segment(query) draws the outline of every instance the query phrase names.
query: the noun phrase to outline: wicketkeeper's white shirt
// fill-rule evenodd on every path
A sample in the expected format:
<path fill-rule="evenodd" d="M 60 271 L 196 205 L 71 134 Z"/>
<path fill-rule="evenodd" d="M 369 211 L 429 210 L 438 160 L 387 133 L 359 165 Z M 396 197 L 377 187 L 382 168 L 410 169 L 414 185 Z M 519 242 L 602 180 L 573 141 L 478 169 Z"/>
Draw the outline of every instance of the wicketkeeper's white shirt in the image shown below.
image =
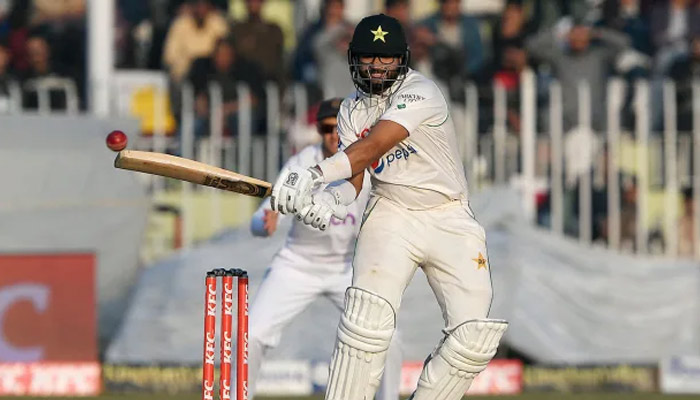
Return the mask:
<path fill-rule="evenodd" d="M 436 84 L 414 70 L 409 70 L 400 88 L 389 97 L 368 97 L 357 92 L 343 101 L 338 118 L 338 127 L 342 149 L 366 136 L 379 120 L 390 120 L 402 125 L 409 133 L 408 137 L 385 154 L 369 168 L 372 179 L 372 193 L 392 200 L 409 209 L 424 209 L 444 204 L 452 200 L 468 200 L 467 183 L 459 153 L 456 137 L 447 102 Z"/>

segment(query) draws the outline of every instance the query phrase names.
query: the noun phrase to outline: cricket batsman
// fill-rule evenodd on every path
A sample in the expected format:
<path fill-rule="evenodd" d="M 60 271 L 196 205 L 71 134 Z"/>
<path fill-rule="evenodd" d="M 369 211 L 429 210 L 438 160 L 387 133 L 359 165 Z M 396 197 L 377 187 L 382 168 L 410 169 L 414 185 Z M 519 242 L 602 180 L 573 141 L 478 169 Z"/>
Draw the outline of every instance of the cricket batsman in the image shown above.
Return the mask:
<path fill-rule="evenodd" d="M 408 67 L 410 54 L 402 27 L 397 20 L 381 14 L 366 17 L 356 26 L 348 52 L 349 69 L 357 91 L 343 101 L 338 117 L 338 129 L 342 150 L 310 168 L 292 167 L 283 171 L 274 186 L 271 201 L 272 208 L 284 214 L 293 214 L 306 224 L 325 230 L 333 214 L 341 219 L 362 188 L 366 168 L 370 171 L 372 191 L 363 218 L 354 256 L 352 286 L 346 291 L 344 312 L 339 324 L 326 395 L 327 400 L 372 400 L 381 377 L 386 355 L 396 324 L 396 315 L 404 291 L 419 266 L 423 270 L 440 306 L 445 323 L 444 336 L 425 363 L 412 400 L 457 400 L 464 395 L 476 375 L 484 369 L 495 354 L 508 322 L 488 318 L 492 297 L 490 271 L 484 231 L 470 208 L 466 178 L 458 152 L 454 127 L 446 100 L 436 84 Z M 319 192 L 313 190 L 326 183 L 329 187 Z"/>
<path fill-rule="evenodd" d="M 369 180 L 354 202 L 348 205 L 346 220 L 333 220 L 329 229 L 322 231 L 295 220 L 287 236 L 284 247 L 275 255 L 251 305 L 249 324 L 249 367 L 250 387 L 254 390 L 263 358 L 266 352 L 279 344 L 283 329 L 317 298 L 326 297 L 342 311 L 345 291 L 352 282 L 352 258 L 362 214 L 369 198 Z M 288 160 L 284 168 L 309 168 L 338 152 L 337 116 L 343 98 L 335 98 L 321 102 L 316 115 L 318 133 L 322 136 L 321 143 L 307 146 Z M 395 337 L 391 344 L 387 361 L 387 369 L 377 396 L 378 400 L 398 400 L 402 360 L 399 339 Z M 270 200 L 262 202 L 251 221 L 251 231 L 255 236 L 268 237 L 275 233 L 280 215 L 270 208 Z"/>

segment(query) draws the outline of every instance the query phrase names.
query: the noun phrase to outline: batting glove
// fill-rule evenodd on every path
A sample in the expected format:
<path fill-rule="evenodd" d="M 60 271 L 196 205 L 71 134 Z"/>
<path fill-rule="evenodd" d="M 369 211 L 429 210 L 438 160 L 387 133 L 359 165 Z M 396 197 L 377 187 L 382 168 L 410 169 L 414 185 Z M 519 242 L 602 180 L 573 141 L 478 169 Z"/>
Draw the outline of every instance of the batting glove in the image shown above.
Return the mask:
<path fill-rule="evenodd" d="M 311 203 L 302 208 L 296 215 L 297 220 L 303 221 L 303 223 L 319 229 L 323 231 L 330 225 L 331 218 L 335 217 L 343 221 L 347 216 L 347 207 L 339 202 L 337 197 L 331 191 L 325 190 L 316 193 L 312 196 Z"/>
<path fill-rule="evenodd" d="M 311 204 L 311 194 L 313 190 L 319 187 L 322 182 L 322 175 L 316 168 L 305 168 L 296 166 L 283 169 L 273 187 L 271 198 L 271 206 L 272 210 L 277 211 L 283 214 L 296 213 L 302 209 L 305 205 Z"/>

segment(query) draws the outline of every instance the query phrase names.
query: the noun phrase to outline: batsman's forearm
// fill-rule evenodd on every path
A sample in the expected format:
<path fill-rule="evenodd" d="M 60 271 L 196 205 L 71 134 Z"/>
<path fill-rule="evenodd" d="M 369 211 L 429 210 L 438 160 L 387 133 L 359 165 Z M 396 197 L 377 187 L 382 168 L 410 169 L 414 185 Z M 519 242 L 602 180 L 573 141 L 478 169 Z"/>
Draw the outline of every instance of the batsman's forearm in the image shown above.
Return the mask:
<path fill-rule="evenodd" d="M 350 162 L 352 171 L 352 177 L 362 172 L 381 157 L 396 144 L 393 143 L 388 146 L 381 143 L 375 143 L 367 138 L 366 139 L 355 142 L 344 150 Z"/>
<path fill-rule="evenodd" d="M 368 136 L 351 144 L 344 150 L 322 161 L 317 167 L 321 172 L 326 182 L 331 182 L 342 179 L 347 179 L 361 173 L 395 146 L 408 137 L 409 133 L 403 126 L 393 121 L 387 120 L 380 120 L 372 129 Z"/>
<path fill-rule="evenodd" d="M 351 144 L 345 151 L 350 162 L 353 176 L 367 169 L 370 165 L 378 160 L 395 146 L 408 137 L 409 133 L 404 126 L 391 120 L 379 120 L 366 137 Z"/>

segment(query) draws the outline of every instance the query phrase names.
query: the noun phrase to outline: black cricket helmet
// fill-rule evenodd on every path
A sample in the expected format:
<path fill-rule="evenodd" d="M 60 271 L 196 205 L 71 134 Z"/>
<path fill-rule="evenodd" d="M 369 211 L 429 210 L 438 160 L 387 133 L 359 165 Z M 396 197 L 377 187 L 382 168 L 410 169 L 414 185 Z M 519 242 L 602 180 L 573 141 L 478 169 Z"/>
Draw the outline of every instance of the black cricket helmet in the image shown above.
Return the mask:
<path fill-rule="evenodd" d="M 377 95 L 390 94 L 388 90 L 395 91 L 403 81 L 407 72 L 410 59 L 410 52 L 403 28 L 398 20 L 384 14 L 379 14 L 363 18 L 355 28 L 348 50 L 348 60 L 351 77 L 357 89 L 368 95 Z M 360 57 L 370 57 L 399 58 L 399 64 L 397 68 L 370 66 L 360 63 Z M 381 77 L 372 78 L 370 75 L 382 73 Z"/>

